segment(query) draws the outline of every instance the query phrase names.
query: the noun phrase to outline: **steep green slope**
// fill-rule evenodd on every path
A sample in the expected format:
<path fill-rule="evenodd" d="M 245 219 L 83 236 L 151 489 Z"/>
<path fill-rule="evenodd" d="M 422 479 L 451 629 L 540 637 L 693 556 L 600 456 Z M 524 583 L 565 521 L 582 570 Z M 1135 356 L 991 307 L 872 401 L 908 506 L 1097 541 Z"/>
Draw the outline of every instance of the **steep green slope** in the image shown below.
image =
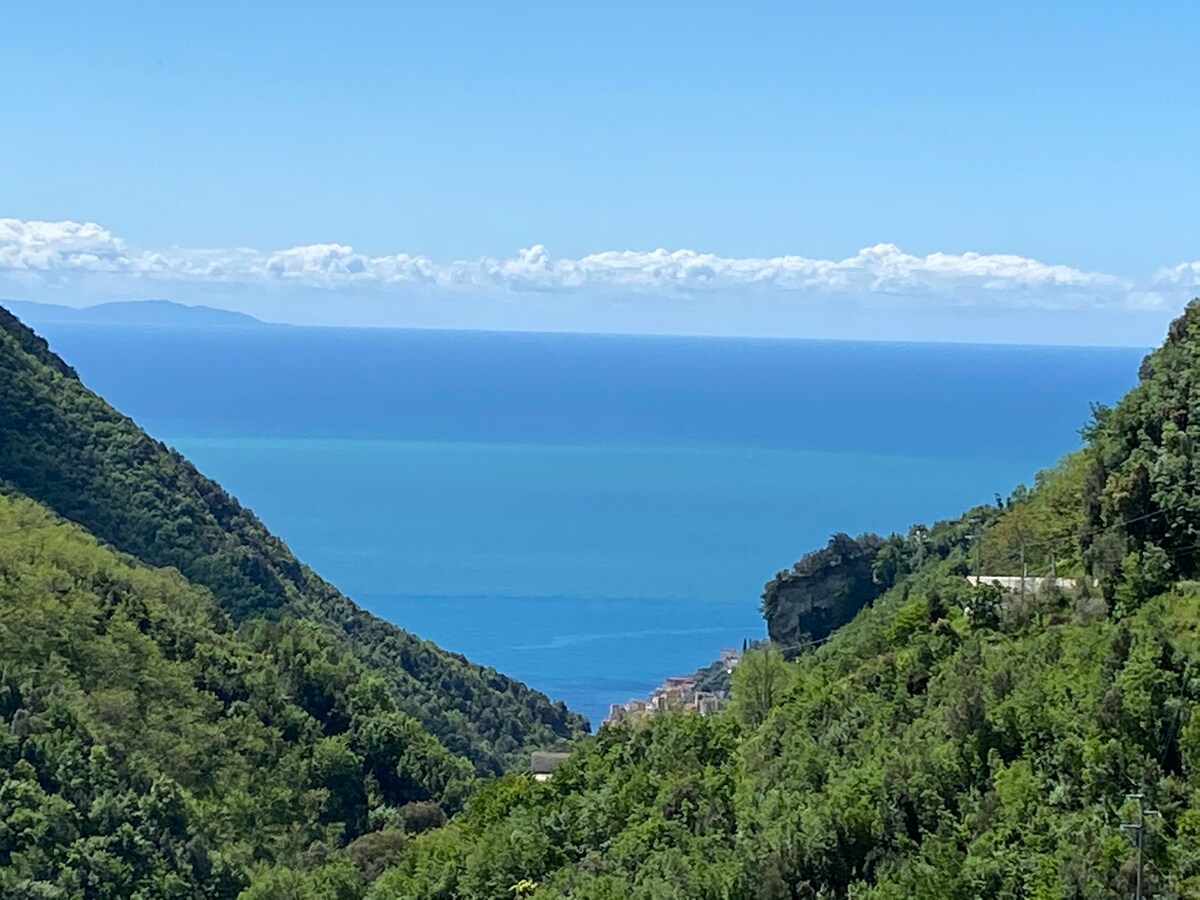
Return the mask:
<path fill-rule="evenodd" d="M 641 898 L 849 896 L 886 898 L 1129 897 L 1133 849 L 1117 825 L 1134 814 L 1124 794 L 1142 787 L 1163 817 L 1152 820 L 1148 849 L 1150 883 L 1170 896 L 1196 896 L 1198 865 L 1200 733 L 1190 715 L 1200 691 L 1195 683 L 1197 594 L 1183 592 L 1152 603 L 1127 620 L 1062 621 L 1043 628 L 1000 630 L 967 628 L 958 615 L 931 620 L 927 596 L 865 615 L 858 640 L 836 638 L 829 649 L 795 664 L 769 663 L 779 696 L 761 721 L 752 716 L 703 719 L 685 714 L 606 729 L 578 750 L 547 785 L 515 785 L 497 812 L 480 800 L 444 830 L 417 838 L 398 868 L 382 877 L 368 896 L 492 897 L 526 879 L 539 885 L 535 897 Z M 736 693 L 752 692 L 754 677 L 736 679 Z"/>
<path fill-rule="evenodd" d="M 6 897 L 233 897 L 248 883 L 251 868 L 271 860 L 291 866 L 357 838 L 350 851 L 394 852 L 404 825 L 458 806 L 473 776 L 469 762 L 451 755 L 412 718 L 397 710 L 376 678 L 301 623 L 266 625 L 248 641 L 238 637 L 208 591 L 192 586 L 173 570 L 153 570 L 117 553 L 25 498 L 0 497 L 0 894 Z M 345 694 L 350 715 L 345 721 L 311 716 L 300 699 L 333 689 Z"/>
<path fill-rule="evenodd" d="M 1084 491 L 1085 508 L 1090 534 L 1083 544 L 1086 560 L 1111 593 L 1123 603 L 1135 603 L 1176 579 L 1200 574 L 1200 396 L 1200 309 L 1194 301 L 1183 317 L 1173 323 L 1166 343 L 1142 363 L 1140 384 L 1112 410 L 1098 408 L 1091 432 L 1093 450 Z"/>
<path fill-rule="evenodd" d="M 1098 409 L 1084 447 L 1001 504 L 977 507 L 956 520 L 890 537 L 875 553 L 874 576 L 883 594 L 826 641 L 787 663 L 776 648 L 748 654 L 734 673 L 732 707 L 710 720 L 683 713 L 611 726 L 583 742 L 546 785 L 513 775 L 478 792 L 450 825 L 417 838 L 365 896 L 641 898 L 1115 898 L 1132 896 L 1137 856 L 1125 824 L 1139 821 L 1134 792 L 1145 794 L 1145 880 L 1148 896 L 1200 897 L 1200 583 L 1190 581 L 1200 563 L 1200 496 L 1194 474 L 1200 426 L 1200 305 L 1193 304 L 1143 366 L 1141 384 L 1113 410 Z M 969 585 L 967 574 L 1017 575 L 1024 567 L 1033 575 L 1068 575 L 1078 582 L 1011 591 Z"/>
<path fill-rule="evenodd" d="M 7 312 L 0 308 L 0 483 L 42 502 L 115 547 L 155 566 L 174 566 L 194 583 L 209 588 L 235 622 L 293 616 L 313 623 L 322 636 L 383 679 L 399 708 L 416 718 L 452 752 L 470 758 L 480 772 L 495 772 L 523 758 L 530 748 L 549 745 L 579 733 L 587 724 L 578 716 L 518 682 L 442 650 L 363 611 L 295 559 L 284 543 L 268 532 L 259 520 L 178 454 L 154 440 L 88 390 L 46 344 Z M 317 702 L 337 706 L 339 698 L 323 698 Z"/>

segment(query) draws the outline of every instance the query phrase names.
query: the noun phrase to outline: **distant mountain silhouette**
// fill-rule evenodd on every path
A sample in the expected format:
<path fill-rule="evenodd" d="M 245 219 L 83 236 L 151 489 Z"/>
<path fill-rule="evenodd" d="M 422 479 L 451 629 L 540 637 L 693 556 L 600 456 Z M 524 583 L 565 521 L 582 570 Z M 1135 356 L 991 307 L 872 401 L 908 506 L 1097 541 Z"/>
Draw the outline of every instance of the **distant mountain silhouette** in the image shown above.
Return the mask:
<path fill-rule="evenodd" d="M 80 308 L 39 302 L 12 300 L 0 301 L 6 307 L 31 324 L 62 323 L 108 325 L 163 325 L 222 327 L 252 327 L 267 324 L 247 314 L 204 306 L 192 306 L 162 299 L 108 302 Z"/>

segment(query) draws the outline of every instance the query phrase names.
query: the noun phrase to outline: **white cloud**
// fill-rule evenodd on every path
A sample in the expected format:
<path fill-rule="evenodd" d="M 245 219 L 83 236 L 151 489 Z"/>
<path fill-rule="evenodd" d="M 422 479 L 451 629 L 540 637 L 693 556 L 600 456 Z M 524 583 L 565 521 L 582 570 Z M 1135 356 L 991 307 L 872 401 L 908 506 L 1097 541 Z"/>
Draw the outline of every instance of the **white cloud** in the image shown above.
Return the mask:
<path fill-rule="evenodd" d="M 1185 287 L 1193 287 L 1200 286 L 1200 261 L 1181 263 L 1173 267 L 1165 268 L 1159 272 L 1156 281 L 1164 285 L 1175 285 Z"/>
<path fill-rule="evenodd" d="M 0 270 L 35 271 L 54 271 L 74 269 L 93 271 L 117 271 L 127 264 L 128 258 L 122 241 L 105 229 L 93 223 L 25 221 L 14 219 L 0 219 Z"/>
<path fill-rule="evenodd" d="M 684 288 L 690 289 L 759 287 L 798 292 L 913 293 L 941 292 L 966 288 L 986 290 L 1038 287 L 1107 292 L 1128 287 L 1122 279 L 1010 255 L 954 254 L 936 253 L 921 257 L 909 254 L 892 244 L 878 244 L 843 260 L 814 259 L 798 256 L 763 258 L 730 258 L 688 250 L 643 252 L 615 251 L 586 256 L 578 260 L 550 261 L 541 246 L 522 254 L 537 254 L 536 276 L 551 286 L 573 286 L 592 283 L 647 289 Z"/>
<path fill-rule="evenodd" d="M 1124 278 L 1008 254 L 961 253 L 909 254 L 893 244 L 877 244 L 839 261 L 791 255 L 766 258 L 725 257 L 691 250 L 605 251 L 574 259 L 553 257 L 544 245 L 535 245 L 505 259 L 484 258 L 443 262 L 404 253 L 373 257 L 336 242 L 269 251 L 246 248 L 223 249 L 134 248 L 99 224 L 0 219 L 0 274 L 22 283 L 102 278 L 110 288 L 133 292 L 155 285 L 273 285 L 336 290 L 367 289 L 379 294 L 415 290 L 436 293 L 502 294 L 511 292 L 640 293 L 674 296 L 727 293 L 741 297 L 759 292 L 799 298 L 859 299 L 869 303 L 908 302 L 947 306 L 1030 307 L 1051 309 L 1156 308 L 1165 302 L 1158 290 L 1200 284 L 1200 263 L 1183 264 L 1159 274 L 1153 293 Z"/>

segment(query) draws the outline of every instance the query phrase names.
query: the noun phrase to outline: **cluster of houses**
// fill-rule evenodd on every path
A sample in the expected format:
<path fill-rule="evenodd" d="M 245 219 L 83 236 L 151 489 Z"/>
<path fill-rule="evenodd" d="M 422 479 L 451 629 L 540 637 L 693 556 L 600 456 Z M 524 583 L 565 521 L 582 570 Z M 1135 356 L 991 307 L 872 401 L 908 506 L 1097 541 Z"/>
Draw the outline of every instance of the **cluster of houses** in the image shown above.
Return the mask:
<path fill-rule="evenodd" d="M 723 707 L 727 699 L 725 691 L 707 691 L 700 689 L 698 675 L 669 677 L 646 700 L 634 699 L 624 704 L 613 704 L 604 725 L 630 717 L 648 717 L 672 709 L 691 710 L 703 716 L 713 715 Z M 548 781 L 570 754 L 563 752 L 538 752 L 531 754 L 530 773 L 535 781 Z M 742 657 L 738 650 L 722 650 L 718 661 L 702 673 L 706 674 L 718 665 L 729 675 Z"/>
<path fill-rule="evenodd" d="M 713 715 L 723 707 L 727 699 L 725 691 L 703 691 L 698 686 L 697 676 L 669 676 L 664 683 L 655 689 L 647 699 L 632 699 L 623 704 L 612 704 L 604 725 L 628 718 L 652 716 L 668 710 L 680 709 L 693 711 L 703 716 Z M 720 661 L 726 673 L 731 672 L 741 657 L 736 650 L 722 650 Z"/>

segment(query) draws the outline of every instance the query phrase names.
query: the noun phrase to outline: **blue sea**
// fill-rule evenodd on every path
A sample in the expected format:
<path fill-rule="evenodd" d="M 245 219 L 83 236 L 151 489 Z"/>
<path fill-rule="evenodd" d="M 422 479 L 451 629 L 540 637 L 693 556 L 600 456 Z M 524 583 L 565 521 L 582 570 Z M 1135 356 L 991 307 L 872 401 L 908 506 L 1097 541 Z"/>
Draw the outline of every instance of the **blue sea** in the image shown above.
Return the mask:
<path fill-rule="evenodd" d="M 834 533 L 903 530 L 1002 495 L 1078 445 L 1090 402 L 1112 402 L 1135 382 L 1140 350 L 283 327 L 229 328 L 46 325 L 40 329 L 88 384 L 237 495 L 306 562 L 369 610 L 445 647 L 526 681 L 599 722 L 610 703 L 645 694 L 668 675 L 690 672 L 729 648 L 765 634 L 758 603 L 764 582 Z"/>

